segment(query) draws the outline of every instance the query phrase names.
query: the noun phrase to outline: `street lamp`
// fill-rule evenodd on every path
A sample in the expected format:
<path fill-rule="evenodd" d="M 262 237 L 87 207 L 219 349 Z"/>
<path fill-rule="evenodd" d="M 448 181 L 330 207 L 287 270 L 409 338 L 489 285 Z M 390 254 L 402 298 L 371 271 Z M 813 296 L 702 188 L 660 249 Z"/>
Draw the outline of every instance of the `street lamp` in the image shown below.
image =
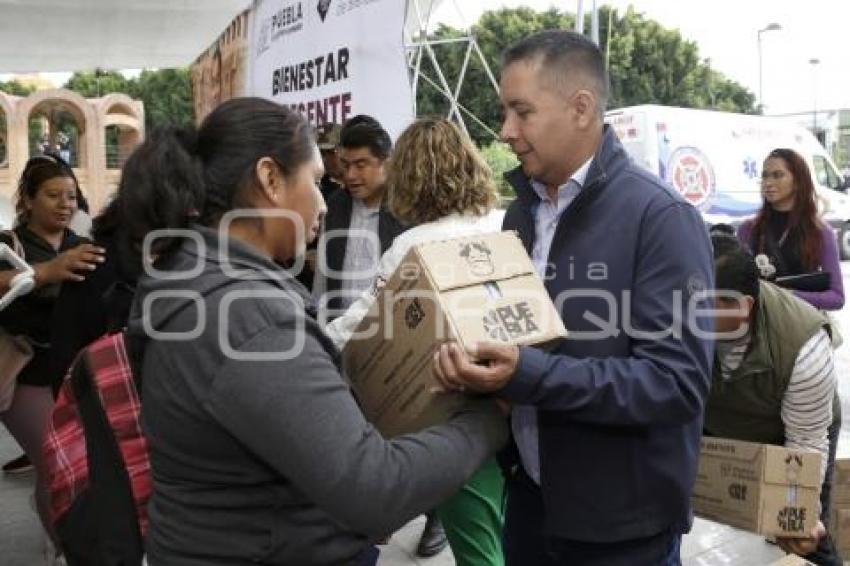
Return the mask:
<path fill-rule="evenodd" d="M 812 65 L 813 96 L 813 123 L 812 132 L 819 141 L 820 141 L 817 131 L 817 73 L 816 75 L 817 66 L 821 61 L 817 58 L 811 58 L 808 63 Z"/>
<path fill-rule="evenodd" d="M 763 96 L 763 90 L 762 51 L 762 47 L 761 34 L 765 32 L 774 31 L 778 31 L 782 29 L 781 25 L 777 23 L 770 23 L 765 28 L 758 30 L 757 34 L 758 52 L 759 76 L 759 106 L 762 113 L 764 109 Z"/>

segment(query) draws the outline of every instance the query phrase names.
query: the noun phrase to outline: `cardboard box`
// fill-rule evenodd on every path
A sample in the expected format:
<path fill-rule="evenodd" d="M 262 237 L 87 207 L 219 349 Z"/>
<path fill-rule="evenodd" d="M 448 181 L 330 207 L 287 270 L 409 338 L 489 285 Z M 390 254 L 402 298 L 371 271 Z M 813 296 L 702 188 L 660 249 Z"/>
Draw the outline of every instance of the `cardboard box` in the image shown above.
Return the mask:
<path fill-rule="evenodd" d="M 850 524 L 850 509 L 844 508 L 830 508 L 830 515 L 829 531 L 836 547 L 845 558 L 850 553 Z"/>
<path fill-rule="evenodd" d="M 413 247 L 390 278 L 343 351 L 344 366 L 366 417 L 387 437 L 416 431 L 445 420 L 460 408 L 467 398 L 461 394 L 435 391 L 437 384 L 431 375 L 435 348 L 447 341 L 455 341 L 467 349 L 479 341 L 499 341 L 522 345 L 545 344 L 566 336 L 565 328 L 518 237 L 511 231 L 422 244 Z"/>
<path fill-rule="evenodd" d="M 832 486 L 832 490 L 830 495 L 831 501 L 831 508 L 837 508 L 839 507 L 850 508 L 850 459 L 836 459 L 834 467 L 834 472 Z"/>
<path fill-rule="evenodd" d="M 789 554 L 778 560 L 770 564 L 770 566 L 816 566 L 815 564 L 799 556 L 793 554 Z"/>
<path fill-rule="evenodd" d="M 818 521 L 821 455 L 817 452 L 791 450 L 781 447 L 705 436 L 702 440 L 698 473 L 692 499 L 695 514 L 708 519 L 768 536 L 807 537 Z"/>

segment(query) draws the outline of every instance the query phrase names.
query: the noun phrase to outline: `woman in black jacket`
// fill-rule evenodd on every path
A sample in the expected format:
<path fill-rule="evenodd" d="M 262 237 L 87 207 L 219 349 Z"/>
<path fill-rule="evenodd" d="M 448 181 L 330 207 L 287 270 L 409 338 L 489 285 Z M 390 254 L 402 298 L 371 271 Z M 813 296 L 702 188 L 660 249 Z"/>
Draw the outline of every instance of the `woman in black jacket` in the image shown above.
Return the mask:
<path fill-rule="evenodd" d="M 0 415 L 0 419 L 22 448 L 36 470 L 36 506 L 45 529 L 50 533 L 47 493 L 41 451 L 41 445 L 48 417 L 53 405 L 53 387 L 62 376 L 51 372 L 51 321 L 53 311 L 62 283 L 68 281 L 81 281 L 103 261 L 103 249 L 86 242 L 67 227 L 78 208 L 79 186 L 71 168 L 59 158 L 50 154 L 31 158 L 25 166 L 18 185 L 16 226 L 13 231 L 0 234 L 0 241 L 15 249 L 18 242 L 23 250 L 25 259 L 35 270 L 35 289 L 27 295 L 18 298 L 0 313 L 0 329 L 8 334 L 25 337 L 32 347 L 33 357 L 18 375 L 13 400 L 8 409 Z M 6 262 L 0 262 L 0 295 L 5 294 L 18 271 Z"/>

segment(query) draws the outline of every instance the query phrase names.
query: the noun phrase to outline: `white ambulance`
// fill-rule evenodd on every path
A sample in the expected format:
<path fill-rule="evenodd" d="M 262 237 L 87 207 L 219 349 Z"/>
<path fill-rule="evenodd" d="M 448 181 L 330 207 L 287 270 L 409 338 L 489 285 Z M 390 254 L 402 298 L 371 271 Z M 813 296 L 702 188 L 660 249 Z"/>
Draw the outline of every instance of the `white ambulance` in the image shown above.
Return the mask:
<path fill-rule="evenodd" d="M 751 115 L 650 105 L 643 105 L 609 111 L 605 119 L 615 130 L 626 149 L 633 159 L 648 170 L 669 182 L 683 197 L 700 210 L 707 224 L 726 223 L 736 225 L 754 215 L 761 205 L 760 178 L 763 161 L 772 149 L 783 147 L 793 149 L 804 157 L 812 173 L 822 217 L 833 227 L 837 235 L 842 259 L 850 259 L 850 197 L 846 194 L 847 184 L 828 154 L 809 131 L 781 119 Z"/>

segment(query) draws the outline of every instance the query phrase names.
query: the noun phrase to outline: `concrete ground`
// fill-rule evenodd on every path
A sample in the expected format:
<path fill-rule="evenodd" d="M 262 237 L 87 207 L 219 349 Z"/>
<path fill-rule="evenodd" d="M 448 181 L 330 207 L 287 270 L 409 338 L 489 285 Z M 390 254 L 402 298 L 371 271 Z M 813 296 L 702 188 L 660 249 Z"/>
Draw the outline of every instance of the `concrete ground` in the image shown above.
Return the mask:
<path fill-rule="evenodd" d="M 0 566 L 45 566 L 44 550 L 45 540 L 30 501 L 32 476 L 0 476 Z M 766 566 L 782 557 L 783 553 L 776 547 L 766 543 L 762 537 L 709 521 L 697 519 L 691 533 L 683 538 L 682 557 L 684 566 Z M 448 566 L 455 563 L 449 549 L 435 557 L 424 559 L 414 557 L 419 535 L 424 525 L 424 517 L 419 517 L 404 527 L 393 536 L 388 545 L 381 547 L 380 566 Z M 850 458 L 850 305 L 837 314 L 845 333 L 845 343 L 838 352 L 839 389 L 842 397 L 844 420 L 838 450 L 838 458 Z M 0 427 L 0 463 L 19 455 L 19 449 L 4 428 Z M 850 290 L 850 262 L 843 262 L 842 269 L 846 288 Z"/>

